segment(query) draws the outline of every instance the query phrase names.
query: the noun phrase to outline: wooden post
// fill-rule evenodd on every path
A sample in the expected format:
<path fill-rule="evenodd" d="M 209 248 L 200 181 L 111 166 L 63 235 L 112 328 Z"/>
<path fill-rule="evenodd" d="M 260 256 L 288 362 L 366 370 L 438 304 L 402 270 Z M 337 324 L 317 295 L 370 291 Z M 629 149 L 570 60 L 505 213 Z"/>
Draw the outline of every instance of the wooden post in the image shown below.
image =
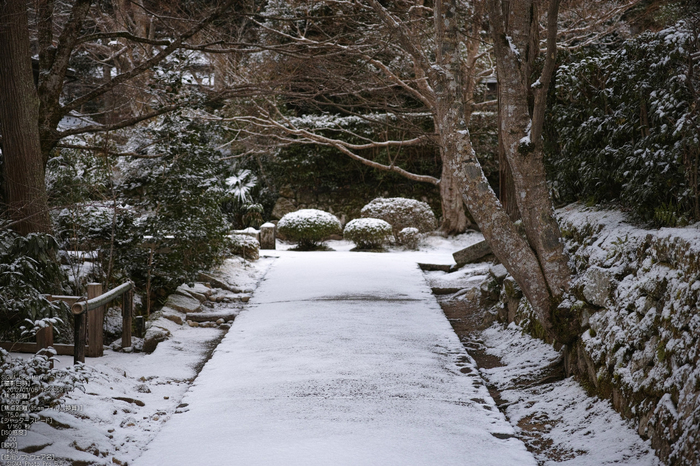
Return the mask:
<path fill-rule="evenodd" d="M 50 322 L 49 325 L 40 329 L 36 333 L 37 353 L 45 354 L 47 357 L 51 357 L 48 352 L 42 351 L 53 345 L 53 326 Z M 50 360 L 49 366 L 52 370 L 54 366 L 53 360 Z"/>
<path fill-rule="evenodd" d="M 144 317 L 142 316 L 136 316 L 135 319 L 135 326 L 136 334 L 139 338 L 143 338 L 145 333 L 145 326 Z"/>
<path fill-rule="evenodd" d="M 103 356 L 103 334 L 104 306 L 103 306 L 87 312 L 87 335 L 88 345 L 86 353 L 87 357 L 99 357 Z M 87 285 L 87 292 L 88 300 L 96 297 L 102 294 L 102 285 L 99 283 L 91 283 Z"/>
<path fill-rule="evenodd" d="M 39 350 L 53 346 L 53 327 L 51 323 L 47 326 L 37 331 L 36 336 L 37 349 Z"/>
<path fill-rule="evenodd" d="M 83 313 L 74 315 L 74 364 L 83 363 L 85 362 L 85 347 L 86 327 L 85 322 L 86 313 Z"/>
<path fill-rule="evenodd" d="M 122 295 L 122 316 L 123 320 L 122 325 L 122 348 L 130 347 L 132 344 L 131 340 L 132 336 L 131 332 L 133 309 L 133 288 Z"/>

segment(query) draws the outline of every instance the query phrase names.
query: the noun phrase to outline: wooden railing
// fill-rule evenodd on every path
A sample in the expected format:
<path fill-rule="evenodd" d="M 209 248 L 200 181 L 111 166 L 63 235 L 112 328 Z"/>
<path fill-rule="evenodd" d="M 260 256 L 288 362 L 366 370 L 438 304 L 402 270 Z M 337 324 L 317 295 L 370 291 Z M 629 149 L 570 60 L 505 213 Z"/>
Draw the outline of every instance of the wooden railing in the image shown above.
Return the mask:
<path fill-rule="evenodd" d="M 54 348 L 59 355 L 73 355 L 75 365 L 79 362 L 85 363 L 85 356 L 92 357 L 98 357 L 103 356 L 103 330 L 105 305 L 122 296 L 122 347 L 130 347 L 132 338 L 131 332 L 133 311 L 133 283 L 127 282 L 103 294 L 102 285 L 98 283 L 91 283 L 87 285 L 87 297 L 49 295 L 45 297 L 51 301 L 64 301 L 69 305 L 74 316 L 74 345 L 64 344 L 53 344 L 53 327 L 50 325 L 37 331 L 35 343 L 0 342 L 0 347 L 10 351 L 28 353 L 36 353 L 50 346 Z"/>
<path fill-rule="evenodd" d="M 88 295 L 86 301 L 76 302 L 70 307 L 74 317 L 74 364 L 85 361 L 85 357 L 103 357 L 103 327 L 105 305 L 122 296 L 122 347 L 131 347 L 131 329 L 133 310 L 133 290 L 134 286 L 132 282 L 127 282 L 105 293 L 102 293 L 102 284 L 92 283 L 87 286 Z"/>

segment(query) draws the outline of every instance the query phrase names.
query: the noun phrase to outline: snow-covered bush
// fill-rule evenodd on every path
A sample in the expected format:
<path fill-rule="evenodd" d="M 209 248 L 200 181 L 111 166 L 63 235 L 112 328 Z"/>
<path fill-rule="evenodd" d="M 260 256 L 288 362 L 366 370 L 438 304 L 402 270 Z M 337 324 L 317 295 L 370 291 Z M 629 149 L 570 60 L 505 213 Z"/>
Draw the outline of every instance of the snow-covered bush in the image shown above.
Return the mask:
<path fill-rule="evenodd" d="M 392 240 L 392 228 L 390 224 L 384 220 L 372 218 L 361 218 L 352 220 L 346 224 L 343 234 L 344 238 L 354 242 L 358 248 L 365 249 L 379 249 Z"/>
<path fill-rule="evenodd" d="M 435 216 L 430 207 L 427 203 L 411 199 L 403 198 L 376 198 L 361 209 L 361 216 L 365 218 L 376 218 L 381 219 L 391 224 L 395 236 L 404 228 L 411 227 L 417 228 L 421 232 L 427 232 L 437 229 L 437 221 Z"/>
<path fill-rule="evenodd" d="M 235 234 L 231 236 L 230 247 L 231 253 L 238 255 L 248 260 L 255 260 L 259 259 L 259 253 L 260 245 L 258 241 L 254 238 L 252 236 L 240 234 Z"/>
<path fill-rule="evenodd" d="M 697 65 L 691 58 L 698 50 L 697 34 L 682 23 L 657 33 L 646 33 L 624 42 L 617 48 L 591 48 L 571 57 L 557 71 L 556 99 L 552 107 L 547 156 L 548 170 L 555 192 L 562 201 L 619 202 L 628 207 L 641 219 L 654 221 L 657 225 L 670 226 L 686 223 L 695 215 L 699 189 L 697 174 L 699 116 L 694 104 L 694 90 L 699 86 Z"/>
<path fill-rule="evenodd" d="M 3 414 L 0 418 L 0 441 L 4 441 L 8 437 L 7 433 L 16 430 L 25 430 L 34 422 L 38 420 L 38 413 L 48 408 L 59 406 L 63 395 L 77 388 L 82 389 L 82 384 L 87 383 L 87 373 L 84 366 L 78 365 L 63 369 L 52 369 L 52 363 L 56 351 L 52 349 L 43 350 L 49 354 L 37 354 L 26 360 L 18 358 L 12 358 L 6 350 L 0 348 L 0 382 L 2 386 L 0 390 L 0 404 L 3 408 Z"/>
<path fill-rule="evenodd" d="M 43 234 L 32 234 L 25 236 L 18 235 L 11 230 L 0 225 L 0 340 L 17 341 L 22 337 L 20 327 L 27 319 L 33 321 L 54 316 L 64 317 L 65 322 L 68 311 L 67 307 L 48 301 L 42 294 L 60 294 L 64 291 L 61 284 L 65 279 L 57 257 L 58 247 L 54 237 Z"/>
<path fill-rule="evenodd" d="M 131 265 L 131 258 L 133 251 L 141 241 L 141 237 L 134 223 L 134 210 L 126 205 L 93 201 L 75 203 L 55 212 L 52 216 L 55 234 L 61 248 L 62 261 L 68 273 L 72 289 L 72 294 L 85 294 L 85 284 L 91 282 L 104 282 L 108 273 L 114 277 L 120 275 L 120 271 Z M 90 257 L 91 264 L 84 264 L 85 257 Z"/>
<path fill-rule="evenodd" d="M 337 217 L 329 213 L 320 210 L 312 209 L 303 209 L 286 214 L 280 220 L 277 226 L 277 230 L 288 239 L 297 243 L 298 250 L 307 250 L 316 248 L 322 242 L 331 235 L 341 233 L 341 224 Z"/>
<path fill-rule="evenodd" d="M 421 233 L 417 228 L 413 227 L 408 227 L 401 230 L 398 234 L 396 238 L 398 243 L 403 245 L 410 249 L 418 249 L 418 245 L 422 237 Z"/>

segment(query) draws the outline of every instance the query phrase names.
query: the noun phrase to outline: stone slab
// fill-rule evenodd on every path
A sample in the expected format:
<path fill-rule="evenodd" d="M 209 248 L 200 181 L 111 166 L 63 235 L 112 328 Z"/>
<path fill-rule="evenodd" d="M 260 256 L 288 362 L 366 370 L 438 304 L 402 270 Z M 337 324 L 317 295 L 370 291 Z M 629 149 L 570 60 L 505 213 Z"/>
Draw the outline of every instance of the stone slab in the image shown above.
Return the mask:
<path fill-rule="evenodd" d="M 169 307 L 177 311 L 185 313 L 192 312 L 197 312 L 201 311 L 201 302 L 198 300 L 191 297 L 187 297 L 179 294 L 173 294 L 168 297 L 165 306 Z"/>
<path fill-rule="evenodd" d="M 493 252 L 485 240 L 482 240 L 452 254 L 457 265 L 459 266 L 474 262 Z"/>
<path fill-rule="evenodd" d="M 419 268 L 424 271 L 439 271 L 450 272 L 451 268 L 452 268 L 453 264 L 434 264 L 422 263 L 418 263 Z"/>
<path fill-rule="evenodd" d="M 195 322 L 215 322 L 220 319 L 222 319 L 225 321 L 234 320 L 238 313 L 239 312 L 228 311 L 226 312 L 202 313 L 195 313 L 187 314 L 186 319 Z"/>

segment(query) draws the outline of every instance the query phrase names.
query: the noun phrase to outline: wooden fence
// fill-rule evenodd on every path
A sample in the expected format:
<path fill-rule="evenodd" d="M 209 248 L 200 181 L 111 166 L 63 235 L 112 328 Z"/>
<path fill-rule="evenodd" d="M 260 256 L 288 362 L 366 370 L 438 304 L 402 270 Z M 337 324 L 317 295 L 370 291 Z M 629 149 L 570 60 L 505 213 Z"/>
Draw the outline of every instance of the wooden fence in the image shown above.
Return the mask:
<path fill-rule="evenodd" d="M 85 357 L 103 357 L 103 327 L 105 306 L 116 299 L 123 296 L 122 303 L 122 347 L 131 347 L 131 329 L 133 310 L 133 282 L 127 282 L 105 293 L 102 293 L 102 285 L 96 283 L 88 284 L 88 295 L 86 300 L 82 302 L 76 302 L 70 307 L 74 317 L 74 363 L 85 362 Z M 86 339 L 88 345 L 86 350 Z"/>

